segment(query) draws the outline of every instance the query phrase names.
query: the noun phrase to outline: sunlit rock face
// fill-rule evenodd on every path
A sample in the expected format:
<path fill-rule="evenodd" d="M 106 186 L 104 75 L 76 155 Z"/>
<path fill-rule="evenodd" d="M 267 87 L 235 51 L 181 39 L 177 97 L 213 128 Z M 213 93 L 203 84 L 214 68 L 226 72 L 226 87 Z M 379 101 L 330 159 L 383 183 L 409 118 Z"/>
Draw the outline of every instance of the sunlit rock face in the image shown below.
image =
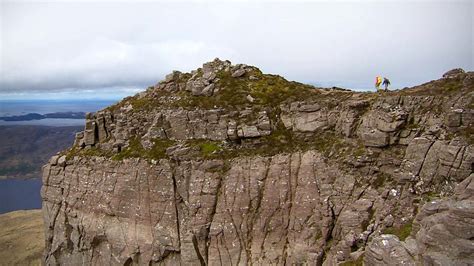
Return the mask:
<path fill-rule="evenodd" d="M 473 203 L 472 199 L 473 145 L 473 72 L 455 71 L 438 80 L 405 90 L 380 93 L 364 93 L 338 89 L 325 89 L 288 81 L 278 76 L 264 74 L 254 67 L 217 59 L 190 73 L 173 72 L 162 81 L 143 92 L 94 114 L 88 114 L 84 131 L 77 134 L 74 146 L 55 157 L 43 168 L 43 208 L 46 232 L 45 264 L 50 265 L 205 265 L 284 264 L 332 265 L 352 261 L 371 265 L 396 263 L 459 264 L 472 262 Z"/>

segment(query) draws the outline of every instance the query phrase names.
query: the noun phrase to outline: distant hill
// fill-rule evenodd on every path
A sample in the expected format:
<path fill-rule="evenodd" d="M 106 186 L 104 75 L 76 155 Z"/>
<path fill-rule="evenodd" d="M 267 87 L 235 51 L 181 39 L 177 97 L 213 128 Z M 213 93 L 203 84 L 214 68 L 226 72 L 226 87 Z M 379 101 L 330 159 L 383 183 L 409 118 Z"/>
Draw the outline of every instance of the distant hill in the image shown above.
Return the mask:
<path fill-rule="evenodd" d="M 24 121 L 39 120 L 48 118 L 75 119 L 84 119 L 85 117 L 85 113 L 83 112 L 56 112 L 52 113 L 48 113 L 43 115 L 42 114 L 34 113 L 29 113 L 25 115 L 12 116 L 8 116 L 0 117 L 0 120 L 9 121 Z"/>
<path fill-rule="evenodd" d="M 36 178 L 41 177 L 41 166 L 53 155 L 57 152 L 71 145 L 74 140 L 75 133 L 84 128 L 80 126 L 59 127 L 37 126 L 29 126 L 0 126 L 0 179 L 9 178 Z"/>

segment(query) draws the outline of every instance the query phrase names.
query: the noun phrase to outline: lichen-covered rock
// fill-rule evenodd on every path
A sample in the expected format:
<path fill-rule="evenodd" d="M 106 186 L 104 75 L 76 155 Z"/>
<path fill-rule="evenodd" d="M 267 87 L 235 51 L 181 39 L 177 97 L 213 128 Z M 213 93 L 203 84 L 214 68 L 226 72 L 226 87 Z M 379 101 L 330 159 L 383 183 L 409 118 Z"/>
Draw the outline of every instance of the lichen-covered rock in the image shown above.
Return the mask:
<path fill-rule="evenodd" d="M 465 145 L 456 140 L 448 141 L 435 140 L 424 137 L 414 138 L 408 146 L 399 171 L 395 176 L 401 181 L 407 181 L 416 182 L 415 188 L 421 192 L 426 192 L 443 188 L 452 191 L 453 187 L 450 188 L 448 180 L 454 180 L 461 181 L 472 172 L 472 164 L 474 161 L 474 151 L 472 145 Z"/>
<path fill-rule="evenodd" d="M 239 77 L 243 76 L 246 72 L 244 69 L 240 69 L 236 70 L 236 71 L 232 73 L 232 77 L 236 78 Z"/>
<path fill-rule="evenodd" d="M 472 244 L 472 237 L 474 237 L 474 174 L 472 174 L 458 185 L 453 196 L 447 199 L 439 200 L 434 200 L 425 204 L 414 220 L 412 236 L 401 242 L 395 235 L 382 235 L 373 239 L 367 247 L 364 261 L 366 265 L 471 265 L 474 261 L 474 248 Z"/>
<path fill-rule="evenodd" d="M 365 265 L 416 265 L 415 261 L 413 257 L 403 243 L 396 236 L 392 235 L 381 235 L 380 237 L 374 238 L 368 246 L 365 255 L 364 261 Z"/>
<path fill-rule="evenodd" d="M 454 197 L 446 200 L 438 200 L 427 203 L 420 211 L 414 222 L 414 226 L 417 230 L 416 235 L 416 240 L 418 249 L 419 259 L 422 263 L 427 264 L 456 265 L 468 265 L 474 263 L 474 247 L 471 242 L 474 235 L 474 174 L 472 174 L 458 185 Z"/>
<path fill-rule="evenodd" d="M 397 133 L 405 123 L 408 116 L 404 111 L 395 109 L 394 111 L 387 112 L 382 109 L 375 109 L 377 110 L 370 111 L 362 117 L 362 121 L 357 133 L 366 146 L 375 147 L 384 147 L 390 144 L 397 142 L 399 137 Z"/>
<path fill-rule="evenodd" d="M 291 129 L 295 131 L 302 132 L 312 132 L 326 128 L 329 124 L 327 110 L 323 109 L 321 111 L 321 106 L 316 103 L 309 104 L 298 102 L 293 102 L 290 106 L 286 106 L 282 105 L 281 108 L 283 112 L 281 116 L 283 122 L 286 128 Z"/>
<path fill-rule="evenodd" d="M 350 101 L 344 105 L 343 109 L 340 113 L 338 120 L 337 119 L 336 131 L 340 133 L 346 137 L 352 137 L 356 128 L 357 128 L 360 117 L 369 105 L 369 101 L 365 100 L 356 100 Z"/>

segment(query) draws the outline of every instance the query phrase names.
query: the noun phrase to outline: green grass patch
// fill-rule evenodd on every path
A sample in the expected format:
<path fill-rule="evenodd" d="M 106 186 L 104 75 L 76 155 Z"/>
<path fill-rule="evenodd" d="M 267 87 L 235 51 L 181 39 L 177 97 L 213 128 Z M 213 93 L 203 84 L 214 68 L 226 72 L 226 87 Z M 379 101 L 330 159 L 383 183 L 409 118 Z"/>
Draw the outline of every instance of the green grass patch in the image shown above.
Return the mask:
<path fill-rule="evenodd" d="M 425 202 L 430 202 L 437 199 L 440 199 L 440 195 L 439 192 L 433 191 L 429 191 L 427 192 L 422 194 L 422 197 Z"/>
<path fill-rule="evenodd" d="M 143 98 L 139 98 L 137 97 L 130 100 L 130 104 L 132 105 L 133 109 L 138 110 L 149 110 L 155 106 L 159 104 L 158 103 L 154 103 L 154 100 L 150 98 L 145 97 Z"/>
<path fill-rule="evenodd" d="M 297 101 L 315 101 L 323 106 L 332 107 L 351 97 L 353 95 L 344 90 L 328 90 L 318 89 L 313 86 L 287 80 L 278 75 L 264 74 L 257 68 L 252 68 L 249 72 L 242 76 L 237 78 L 232 77 L 231 71 L 222 70 L 216 73 L 217 78 L 216 85 L 217 91 L 211 96 L 195 96 L 189 91 L 183 89 L 191 76 L 191 73 L 181 73 L 178 80 L 175 81 L 177 87 L 182 88 L 178 91 L 172 92 L 149 87 L 146 92 L 147 96 L 141 98 L 137 95 L 126 98 L 120 102 L 105 109 L 115 112 L 128 105 L 132 105 L 134 111 L 148 111 L 158 108 L 182 108 L 190 110 L 201 109 L 211 109 L 220 108 L 228 110 L 241 110 L 246 107 L 251 107 L 257 109 L 261 107 L 273 109 L 277 109 L 280 104 Z M 252 103 L 246 98 L 249 94 L 255 99 Z M 202 75 L 202 69 L 198 69 L 199 75 Z"/>
<path fill-rule="evenodd" d="M 216 74 L 219 80 L 215 85 L 220 90 L 210 97 L 202 96 L 193 96 L 189 91 L 182 91 L 178 93 L 180 99 L 172 104 L 175 107 L 208 109 L 215 108 L 223 108 L 232 110 L 241 109 L 246 106 L 264 106 L 274 108 L 285 102 L 309 100 L 327 100 L 327 103 L 334 103 L 334 98 L 343 99 L 351 95 L 343 91 L 334 91 L 327 96 L 312 86 L 296 82 L 288 81 L 282 77 L 277 75 L 263 74 L 256 67 L 243 76 L 236 78 L 232 77 L 231 72 L 221 71 Z M 252 104 L 247 99 L 247 95 L 251 95 L 255 100 Z"/>
<path fill-rule="evenodd" d="M 391 182 L 393 179 L 391 175 L 386 173 L 381 172 L 377 174 L 375 178 L 371 183 L 372 187 L 373 187 L 376 189 L 382 187 L 387 183 L 385 182 Z"/>
<path fill-rule="evenodd" d="M 120 152 L 112 156 L 112 160 L 122 160 L 128 158 L 138 158 L 153 159 L 157 160 L 158 159 L 162 159 L 167 157 L 166 153 L 166 149 L 172 146 L 175 142 L 171 140 L 165 139 L 156 139 L 152 140 L 153 142 L 153 147 L 149 150 L 145 149 L 142 145 L 139 138 L 132 138 L 129 142 L 129 146 Z"/>
<path fill-rule="evenodd" d="M 411 88 L 407 88 L 400 91 L 400 95 L 428 96 L 448 96 L 459 91 L 463 88 L 462 82 L 465 76 L 466 75 L 459 75 L 458 77 L 454 78 L 434 80 L 418 86 Z"/>
<path fill-rule="evenodd" d="M 398 227 L 389 227 L 382 231 L 384 232 L 381 233 L 386 234 L 390 234 L 395 235 L 401 240 L 399 241 L 403 241 L 409 236 L 410 236 L 412 229 L 412 221 L 410 221 L 397 228 Z"/>
<path fill-rule="evenodd" d="M 101 157 L 110 157 L 112 156 L 112 152 L 107 151 L 100 149 L 96 147 L 91 147 L 83 149 L 77 148 L 79 147 L 74 146 L 74 147 L 65 152 L 64 155 L 66 155 L 66 160 L 71 160 L 76 156 L 92 157 L 96 156 Z"/>
<path fill-rule="evenodd" d="M 122 150 L 118 153 L 114 153 L 111 151 L 101 149 L 96 147 L 92 147 L 83 149 L 77 148 L 79 147 L 74 147 L 65 153 L 67 160 L 72 160 L 75 156 L 92 157 L 96 156 L 99 157 L 106 157 L 118 161 L 128 158 L 160 159 L 167 157 L 166 153 L 166 149 L 174 144 L 175 142 L 171 140 L 155 139 L 153 141 L 153 146 L 149 151 L 142 146 L 139 138 L 133 138 L 129 140 L 129 145 Z"/>
<path fill-rule="evenodd" d="M 365 144 L 364 146 L 361 140 L 357 145 L 352 151 L 352 155 L 355 157 L 359 157 L 364 156 L 367 151 Z"/>
<path fill-rule="evenodd" d="M 219 158 L 223 150 L 224 150 L 220 143 L 216 141 L 213 141 L 204 139 L 200 139 L 198 140 L 190 140 L 186 141 L 187 145 L 191 147 L 196 147 L 199 149 L 200 153 L 200 157 L 207 158 L 205 159 L 210 159 Z"/>
<path fill-rule="evenodd" d="M 331 132 L 321 132 L 321 134 L 300 135 L 290 130 L 287 130 L 281 123 L 270 135 L 257 138 L 253 140 L 243 140 L 246 141 L 255 141 L 255 143 L 230 144 L 222 145 L 222 143 L 208 140 L 190 140 L 186 141 L 187 145 L 194 147 L 199 147 L 201 157 L 208 159 L 218 158 L 225 159 L 230 159 L 242 156 L 272 156 L 281 153 L 290 153 L 298 151 L 305 151 L 315 149 L 328 156 L 331 150 L 339 150 L 346 144 Z"/>
<path fill-rule="evenodd" d="M 199 146 L 200 148 L 200 150 L 204 156 L 208 156 L 222 149 L 221 148 L 219 145 L 218 145 L 214 143 L 204 143 Z"/>

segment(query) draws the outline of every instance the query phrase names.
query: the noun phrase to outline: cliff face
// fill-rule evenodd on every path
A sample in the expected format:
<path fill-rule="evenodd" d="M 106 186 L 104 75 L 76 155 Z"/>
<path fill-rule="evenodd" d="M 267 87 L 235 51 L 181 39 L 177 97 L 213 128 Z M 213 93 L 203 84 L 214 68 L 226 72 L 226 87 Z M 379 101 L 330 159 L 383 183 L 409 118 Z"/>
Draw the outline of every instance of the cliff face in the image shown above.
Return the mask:
<path fill-rule="evenodd" d="M 45 256 L 46 264 L 145 265 L 325 264 L 332 265 L 343 262 L 364 260 L 369 265 L 399 261 L 410 263 L 469 263 L 474 261 L 472 242 L 474 227 L 473 171 L 474 153 L 472 129 L 474 118 L 473 102 L 474 73 L 457 70 L 448 73 L 441 79 L 401 91 L 381 93 L 361 93 L 338 89 L 320 89 L 286 80 L 278 76 L 262 74 L 257 68 L 244 65 L 234 65 L 217 59 L 190 73 L 174 72 L 146 91 L 87 117 L 85 131 L 77 134 L 74 147 L 55 157 L 44 167 L 42 196 L 47 238 Z"/>

